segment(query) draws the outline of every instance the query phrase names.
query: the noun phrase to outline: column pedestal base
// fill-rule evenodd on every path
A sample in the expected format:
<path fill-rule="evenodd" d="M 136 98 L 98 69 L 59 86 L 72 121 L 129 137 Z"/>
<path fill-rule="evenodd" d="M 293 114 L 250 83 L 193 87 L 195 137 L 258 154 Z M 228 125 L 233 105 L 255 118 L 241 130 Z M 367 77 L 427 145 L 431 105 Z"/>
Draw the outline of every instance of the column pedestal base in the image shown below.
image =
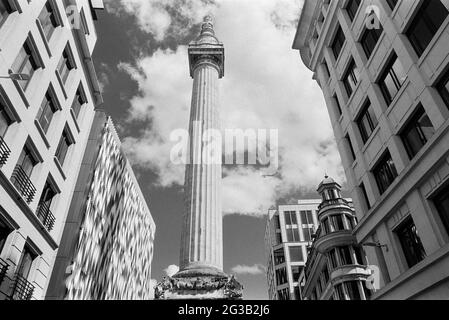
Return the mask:
<path fill-rule="evenodd" d="M 204 269 L 182 270 L 172 277 L 164 277 L 163 281 L 158 284 L 155 289 L 155 299 L 160 300 L 188 300 L 195 299 L 199 300 L 204 299 L 231 300 L 238 300 L 242 299 L 243 291 L 243 286 L 236 280 L 234 276 L 229 276 L 218 270 Z"/>

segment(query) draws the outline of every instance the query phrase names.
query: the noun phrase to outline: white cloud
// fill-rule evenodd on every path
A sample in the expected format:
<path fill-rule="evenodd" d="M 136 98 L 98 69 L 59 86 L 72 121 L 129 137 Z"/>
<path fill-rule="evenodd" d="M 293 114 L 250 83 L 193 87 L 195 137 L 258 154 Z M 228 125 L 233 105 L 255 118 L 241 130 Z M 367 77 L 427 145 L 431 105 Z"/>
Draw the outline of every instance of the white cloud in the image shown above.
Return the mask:
<path fill-rule="evenodd" d="M 233 273 L 241 275 L 247 274 L 245 275 L 255 275 L 264 274 L 266 269 L 264 268 L 266 267 L 260 264 L 256 264 L 252 266 L 243 265 L 239 265 L 235 266 L 231 269 L 232 273 Z"/>
<path fill-rule="evenodd" d="M 169 265 L 165 270 L 164 268 L 164 272 L 165 272 L 167 276 L 171 277 L 176 274 L 179 270 L 179 267 L 176 265 Z"/>
<path fill-rule="evenodd" d="M 225 171 L 226 176 L 223 180 L 223 198 L 224 212 L 254 215 L 264 215 L 275 200 L 295 190 L 304 189 L 315 189 L 326 172 L 343 183 L 344 176 L 323 97 L 318 85 L 312 80 L 312 73 L 303 66 L 298 52 L 291 49 L 301 5 L 300 0 L 221 0 L 216 7 L 212 5 L 201 7 L 201 0 L 172 1 L 169 7 L 174 3 L 186 3 L 179 8 L 179 14 L 189 21 L 188 26 L 199 21 L 202 14 L 209 10 L 214 10 L 217 37 L 226 45 L 226 75 L 221 81 L 221 115 L 223 128 L 279 129 L 280 165 L 278 176 L 264 179 L 253 167 L 242 167 Z M 184 178 L 184 168 L 170 163 L 170 150 L 173 145 L 169 140 L 171 130 L 188 127 L 192 81 L 189 76 L 187 51 L 185 46 L 180 46 L 175 50 L 157 50 L 153 55 L 139 58 L 133 65 L 124 63 L 118 66 L 138 83 L 140 93 L 131 100 L 129 121 L 146 121 L 149 127 L 140 136 L 124 139 L 124 145 L 133 163 L 156 172 L 159 178 L 157 184 L 161 186 L 182 185 Z M 145 27 L 144 22 L 151 19 L 153 12 L 148 8 L 164 1 L 153 1 L 121 0 L 127 11 L 136 15 L 143 30 L 156 35 L 168 36 L 176 23 L 172 20 L 170 29 L 166 29 L 163 23 L 155 30 Z M 138 12 L 137 8 L 148 10 L 145 14 Z M 194 12 L 191 8 L 201 8 L 200 12 Z"/>

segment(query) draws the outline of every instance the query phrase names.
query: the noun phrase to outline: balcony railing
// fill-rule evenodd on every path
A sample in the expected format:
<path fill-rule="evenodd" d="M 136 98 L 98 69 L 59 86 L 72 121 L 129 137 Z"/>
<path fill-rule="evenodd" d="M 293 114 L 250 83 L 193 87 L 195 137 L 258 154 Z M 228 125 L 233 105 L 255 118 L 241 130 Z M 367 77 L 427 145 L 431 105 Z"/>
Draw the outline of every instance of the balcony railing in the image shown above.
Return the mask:
<path fill-rule="evenodd" d="M 332 205 L 336 205 L 340 204 L 345 205 L 349 205 L 347 201 L 345 199 L 339 198 L 337 199 L 332 199 L 323 201 L 318 207 L 319 210 L 324 207 Z"/>
<path fill-rule="evenodd" d="M 4 261 L 4 260 L 0 258 L 0 285 L 1 285 L 3 281 L 9 267 L 9 264 Z"/>
<path fill-rule="evenodd" d="M 6 162 L 11 152 L 9 148 L 6 143 L 0 135 L 0 167 L 4 165 Z"/>
<path fill-rule="evenodd" d="M 23 277 L 17 274 L 16 274 L 13 281 L 12 286 L 11 299 L 14 300 L 31 300 L 34 290 L 35 287 Z"/>
<path fill-rule="evenodd" d="M 28 204 L 32 202 L 36 192 L 36 189 L 32 183 L 30 179 L 26 173 L 20 165 L 17 165 L 13 172 L 11 179 L 11 181 Z"/>
<path fill-rule="evenodd" d="M 50 209 L 48 204 L 44 202 L 43 202 L 38 205 L 38 207 L 36 213 L 37 216 L 44 226 L 49 232 L 53 229 L 55 221 L 55 218 Z"/>

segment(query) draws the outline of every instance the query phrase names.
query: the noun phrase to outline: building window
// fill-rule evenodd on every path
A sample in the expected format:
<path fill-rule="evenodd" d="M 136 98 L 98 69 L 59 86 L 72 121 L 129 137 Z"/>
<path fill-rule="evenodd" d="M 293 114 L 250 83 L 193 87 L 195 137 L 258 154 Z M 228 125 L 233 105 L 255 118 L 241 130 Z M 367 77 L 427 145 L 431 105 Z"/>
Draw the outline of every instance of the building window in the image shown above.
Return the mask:
<path fill-rule="evenodd" d="M 344 225 L 343 218 L 343 216 L 339 214 L 340 215 L 335 215 L 331 216 L 331 221 L 333 221 L 333 224 L 336 231 L 341 231 L 346 229 Z"/>
<path fill-rule="evenodd" d="M 447 233 L 449 234 L 449 186 L 448 186 L 442 190 L 433 200 Z"/>
<path fill-rule="evenodd" d="M 304 241 L 307 242 L 311 242 L 312 240 L 313 231 L 313 227 L 307 227 L 303 228 Z"/>
<path fill-rule="evenodd" d="M 328 252 L 328 255 L 331 267 L 334 269 L 338 267 L 338 261 L 336 255 L 336 249 L 333 249 Z"/>
<path fill-rule="evenodd" d="M 349 265 L 353 264 L 351 252 L 349 247 L 345 246 L 341 247 L 338 247 L 338 252 L 341 259 L 342 265 Z"/>
<path fill-rule="evenodd" d="M 398 1 L 399 0 L 387 0 L 387 4 L 388 4 L 391 10 L 395 10 L 393 9 L 395 8 Z"/>
<path fill-rule="evenodd" d="M 373 171 L 379 190 L 380 194 L 382 195 L 394 181 L 398 175 L 393 161 L 389 152 L 387 152 L 382 158 L 376 166 Z"/>
<path fill-rule="evenodd" d="M 447 8 L 442 3 L 440 0 L 433 0 L 431 1 L 424 1 L 421 7 L 417 13 L 411 25 L 406 34 L 419 58 L 420 58 L 445 20 L 449 13 Z"/>
<path fill-rule="evenodd" d="M 288 289 L 287 288 L 285 289 L 279 290 L 278 293 L 278 299 L 281 300 L 290 300 L 290 294 Z"/>
<path fill-rule="evenodd" d="M 345 139 L 348 145 L 351 156 L 352 162 L 355 161 L 356 158 L 353 146 L 350 138 L 349 133 L 345 136 Z"/>
<path fill-rule="evenodd" d="M 286 228 L 287 237 L 287 241 L 290 242 L 298 242 L 300 241 L 299 232 L 298 228 L 288 228 L 287 230 Z"/>
<path fill-rule="evenodd" d="M 371 56 L 374 50 L 383 31 L 383 29 L 381 25 L 380 28 L 377 28 L 365 29 L 360 42 L 361 42 L 362 46 L 368 60 Z"/>
<path fill-rule="evenodd" d="M 17 189 L 21 195 L 27 203 L 31 203 L 33 201 L 36 190 L 30 179 L 32 173 L 34 168 L 38 162 L 31 153 L 27 146 L 25 146 L 22 151 L 20 155 L 17 163 L 13 173 L 11 177 L 11 182 Z"/>
<path fill-rule="evenodd" d="M 363 265 L 364 265 L 364 261 L 362 253 L 362 249 L 359 247 L 353 247 L 356 259 L 356 264 Z"/>
<path fill-rule="evenodd" d="M 11 67 L 11 70 L 15 73 L 19 73 L 28 75 L 30 79 L 24 80 L 18 80 L 18 82 L 24 91 L 26 89 L 34 73 L 39 67 L 36 61 L 36 59 L 30 46 L 27 40 L 21 48 L 16 58 Z"/>
<path fill-rule="evenodd" d="M 327 265 L 325 265 L 323 269 L 323 272 L 324 282 L 327 284 L 330 278 L 329 271 Z"/>
<path fill-rule="evenodd" d="M 295 300 L 302 300 L 301 297 L 300 293 L 299 286 L 295 286 L 294 289 Z"/>
<path fill-rule="evenodd" d="M 346 72 L 342 80 L 344 84 L 344 85 L 349 98 L 355 90 L 359 80 L 359 71 L 353 59 L 351 59 L 351 60 L 348 67 Z"/>
<path fill-rule="evenodd" d="M 274 259 L 275 265 L 277 265 L 281 264 L 285 262 L 285 257 L 284 250 L 285 249 L 282 248 L 274 250 L 273 256 L 274 254 Z"/>
<path fill-rule="evenodd" d="M 274 222 L 275 230 L 280 229 L 280 220 L 278 215 L 275 215 L 274 218 Z"/>
<path fill-rule="evenodd" d="M 279 268 L 281 269 L 277 269 L 275 273 L 276 273 L 276 284 L 279 285 L 277 286 L 282 285 L 288 282 L 287 271 L 287 269 L 285 268 Z"/>
<path fill-rule="evenodd" d="M 343 284 L 341 283 L 336 285 L 335 285 L 334 289 L 337 297 L 337 300 L 346 300 L 346 296 L 343 289 Z"/>
<path fill-rule="evenodd" d="M 42 223 L 47 229 L 49 232 L 53 229 L 55 218 L 52 212 L 50 211 L 53 200 L 57 193 L 56 192 L 49 181 L 47 181 L 42 192 L 39 202 L 37 210 L 37 216 Z"/>
<path fill-rule="evenodd" d="M 62 165 L 63 165 L 69 148 L 73 143 L 69 137 L 68 133 L 64 130 L 61 137 L 55 156 L 58 160 L 62 167 Z"/>
<path fill-rule="evenodd" d="M 301 222 L 302 224 L 306 224 L 308 225 L 313 224 L 313 214 L 311 210 L 302 210 L 304 211 L 300 211 Z"/>
<path fill-rule="evenodd" d="M 78 119 L 82 106 L 87 102 L 83 95 L 81 91 L 81 88 L 79 87 L 76 92 L 74 100 L 71 107 L 75 117 L 75 119 Z"/>
<path fill-rule="evenodd" d="M 80 21 L 82 30 L 85 35 L 89 35 L 90 33 L 87 23 L 86 17 L 85 16 L 84 9 L 81 9 L 80 14 Z"/>
<path fill-rule="evenodd" d="M 293 282 L 298 282 L 299 277 L 302 270 L 302 267 L 300 266 L 293 266 L 291 267 Z"/>
<path fill-rule="evenodd" d="M 421 149 L 434 134 L 435 132 L 434 128 L 430 120 L 424 110 L 420 104 L 417 111 L 413 117 L 409 121 L 409 122 L 401 133 L 401 137 L 410 158 L 413 158 Z"/>
<path fill-rule="evenodd" d="M 277 240 L 276 244 L 279 244 L 283 242 L 282 240 L 282 236 L 281 232 L 276 232 L 276 242 Z"/>
<path fill-rule="evenodd" d="M 415 225 L 412 219 L 408 218 L 407 220 L 402 223 L 395 231 L 396 235 L 397 235 L 399 240 L 405 257 L 408 265 L 410 268 L 412 267 L 424 259 L 426 255 L 424 248 L 422 244 Z"/>
<path fill-rule="evenodd" d="M 363 141 L 365 144 L 373 133 L 378 124 L 378 121 L 371 104 L 369 100 L 368 100 L 363 109 L 357 121 L 357 124 Z"/>
<path fill-rule="evenodd" d="M 296 212 L 294 211 L 288 211 L 284 212 L 285 221 L 286 225 L 297 225 L 297 221 Z"/>
<path fill-rule="evenodd" d="M 12 9 L 10 5 L 8 0 L 0 0 L 0 25 L 5 21 L 8 16 L 12 11 Z"/>
<path fill-rule="evenodd" d="M 362 193 L 364 200 L 365 203 L 368 209 L 368 211 L 371 207 L 371 206 L 366 189 L 365 185 L 363 184 L 365 183 L 361 183 L 359 187 Z"/>
<path fill-rule="evenodd" d="M 48 91 L 45 95 L 40 107 L 36 118 L 44 132 L 47 133 L 52 119 L 54 114 L 57 110 L 54 100 L 52 96 Z"/>
<path fill-rule="evenodd" d="M 349 1 L 346 7 L 347 12 L 351 21 L 351 23 L 354 19 L 361 2 L 361 0 L 349 0 Z"/>
<path fill-rule="evenodd" d="M 293 246 L 289 247 L 290 258 L 291 262 L 303 262 L 304 260 L 302 248 L 301 246 Z"/>
<path fill-rule="evenodd" d="M 74 64 L 69 57 L 67 46 L 66 48 L 63 52 L 62 56 L 58 64 L 57 69 L 61 78 L 62 82 L 65 84 L 70 72 L 74 67 Z"/>
<path fill-rule="evenodd" d="M 10 227 L 8 226 L 0 219 L 0 255 L 4 247 L 6 241 L 9 235 L 12 231 Z"/>
<path fill-rule="evenodd" d="M 387 105 L 390 105 L 393 100 L 401 88 L 404 83 L 407 76 L 404 71 L 403 67 L 396 54 L 394 54 L 379 81 L 379 84 Z"/>
<path fill-rule="evenodd" d="M 449 71 L 447 71 L 445 75 L 442 80 L 441 80 L 437 86 L 437 89 L 439 92 L 447 107 L 449 108 Z"/>
<path fill-rule="evenodd" d="M 349 300 L 361 300 L 361 296 L 359 288 L 358 281 L 349 281 L 345 283 L 345 284 L 347 292 L 348 292 Z"/>
<path fill-rule="evenodd" d="M 42 27 L 46 40 L 49 41 L 54 31 L 58 25 L 55 14 L 54 10 L 51 5 L 49 1 L 47 1 L 44 6 L 38 18 Z"/>
<path fill-rule="evenodd" d="M 331 46 L 335 59 L 337 60 L 339 56 L 345 41 L 345 37 L 342 28 L 341 30 L 341 26 L 339 26 L 335 36 L 332 42 Z"/>
<path fill-rule="evenodd" d="M 0 102 L 0 137 L 4 137 L 8 128 L 12 122 L 12 121 L 7 112 L 5 107 L 1 101 Z"/>
<path fill-rule="evenodd" d="M 337 112 L 340 117 L 342 114 L 341 104 L 340 103 L 336 93 L 335 93 L 333 97 L 333 98 L 335 102 L 335 104 L 337 108 Z M 448 95 L 449 97 L 449 94 Z"/>

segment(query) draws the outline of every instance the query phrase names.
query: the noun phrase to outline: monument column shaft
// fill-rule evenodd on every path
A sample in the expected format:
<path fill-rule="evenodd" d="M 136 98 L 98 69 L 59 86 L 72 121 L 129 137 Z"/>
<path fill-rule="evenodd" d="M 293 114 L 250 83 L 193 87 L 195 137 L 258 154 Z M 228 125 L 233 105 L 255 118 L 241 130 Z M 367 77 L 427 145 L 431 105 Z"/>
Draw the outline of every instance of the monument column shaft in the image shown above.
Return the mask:
<path fill-rule="evenodd" d="M 203 142 L 203 133 L 210 129 L 220 130 L 218 86 L 219 73 L 216 67 L 209 62 L 203 61 L 196 66 L 194 73 L 189 132 L 190 136 L 190 158 L 186 167 L 185 186 L 186 197 L 185 202 L 184 225 L 182 235 L 182 242 L 180 262 L 181 271 L 187 269 L 199 269 L 203 267 L 212 267 L 222 270 L 223 266 L 222 214 L 221 199 L 221 189 L 222 169 L 221 164 L 204 163 L 202 157 L 207 142 Z"/>

